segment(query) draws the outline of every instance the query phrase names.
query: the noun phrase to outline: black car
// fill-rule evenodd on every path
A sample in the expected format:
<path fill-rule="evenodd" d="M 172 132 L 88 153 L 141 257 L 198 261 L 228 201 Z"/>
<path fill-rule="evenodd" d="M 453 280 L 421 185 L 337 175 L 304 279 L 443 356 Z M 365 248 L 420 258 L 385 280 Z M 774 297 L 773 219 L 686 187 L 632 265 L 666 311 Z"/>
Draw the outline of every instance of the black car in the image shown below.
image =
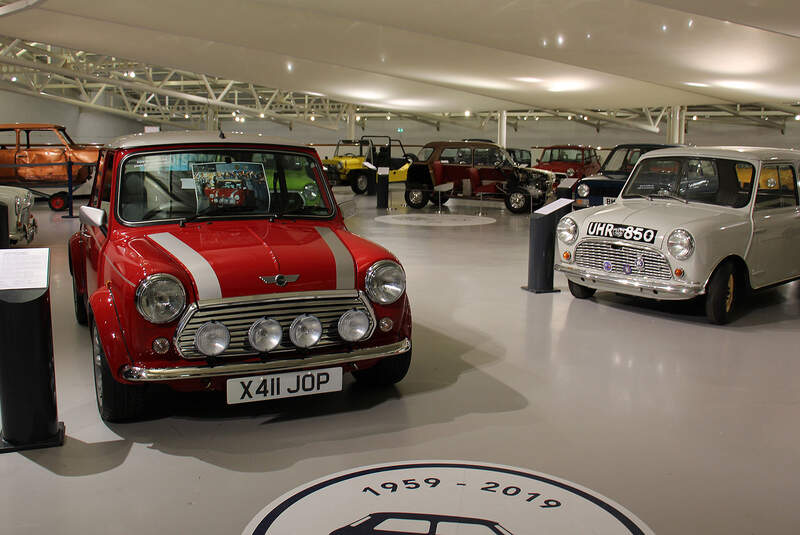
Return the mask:
<path fill-rule="evenodd" d="M 622 144 L 615 147 L 606 159 L 598 175 L 582 178 L 576 185 L 573 196 L 575 200 L 573 204 L 574 208 L 580 208 L 613 203 L 619 194 L 636 163 L 643 154 L 653 150 L 672 147 L 677 145 L 657 144 Z"/>
<path fill-rule="evenodd" d="M 484 533 L 488 535 L 513 535 L 496 522 L 477 518 L 419 513 L 389 512 L 380 512 L 371 514 L 337 530 L 333 531 L 330 535 L 353 535 L 382 534 L 403 535 L 422 534 L 433 535 L 456 532 L 460 526 L 471 526 L 469 533 Z"/>

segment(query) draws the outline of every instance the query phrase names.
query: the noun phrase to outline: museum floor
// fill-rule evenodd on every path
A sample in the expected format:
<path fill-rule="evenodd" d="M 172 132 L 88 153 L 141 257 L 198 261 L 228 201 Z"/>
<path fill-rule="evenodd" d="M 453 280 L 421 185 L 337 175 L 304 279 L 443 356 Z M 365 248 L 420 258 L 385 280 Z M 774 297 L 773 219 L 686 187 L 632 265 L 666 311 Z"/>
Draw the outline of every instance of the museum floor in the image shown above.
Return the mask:
<path fill-rule="evenodd" d="M 414 320 L 414 358 L 408 377 L 394 389 L 370 392 L 355 387 L 348 377 L 342 393 L 227 408 L 221 395 L 179 396 L 161 417 L 139 423 L 105 425 L 96 412 L 88 331 L 74 322 L 66 242 L 79 223 L 36 205 L 41 232 L 33 246 L 52 248 L 51 289 L 59 417 L 67 426 L 64 447 L 0 455 L 0 517 L 4 533 L 239 533 L 267 503 L 298 485 L 340 470 L 388 461 L 423 459 L 479 460 L 528 468 L 580 484 L 621 503 L 659 534 L 797 533 L 800 515 L 795 499 L 800 495 L 800 406 L 798 336 L 800 329 L 800 283 L 794 283 L 753 296 L 740 318 L 727 327 L 709 326 L 701 309 L 693 304 L 653 304 L 605 293 L 585 302 L 572 298 L 561 275 L 555 276 L 562 293 L 535 295 L 521 290 L 527 275 L 528 217 L 511 216 L 497 204 L 453 203 L 441 214 L 430 208 L 414 214 L 489 216 L 497 222 L 472 226 L 404 226 L 375 221 L 374 198 L 359 198 L 359 214 L 347 222 L 350 229 L 385 246 L 399 257 L 406 270 Z M 389 215 L 407 213 L 401 206 Z"/>

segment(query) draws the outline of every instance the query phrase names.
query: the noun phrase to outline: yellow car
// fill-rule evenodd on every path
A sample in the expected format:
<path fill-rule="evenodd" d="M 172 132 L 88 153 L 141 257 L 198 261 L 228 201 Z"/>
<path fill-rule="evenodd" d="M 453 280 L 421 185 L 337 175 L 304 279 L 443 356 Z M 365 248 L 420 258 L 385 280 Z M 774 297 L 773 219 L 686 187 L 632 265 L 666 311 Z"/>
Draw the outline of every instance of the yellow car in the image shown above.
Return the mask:
<path fill-rule="evenodd" d="M 355 194 L 366 194 L 369 179 L 375 177 L 378 169 L 384 167 L 389 168 L 389 182 L 406 182 L 407 171 L 411 162 L 416 161 L 416 156 L 407 152 L 400 141 L 386 136 L 362 136 L 361 140 L 340 140 L 337 144 L 333 157 L 323 160 L 330 184 L 349 184 Z M 401 157 L 392 157 L 393 152 Z"/>

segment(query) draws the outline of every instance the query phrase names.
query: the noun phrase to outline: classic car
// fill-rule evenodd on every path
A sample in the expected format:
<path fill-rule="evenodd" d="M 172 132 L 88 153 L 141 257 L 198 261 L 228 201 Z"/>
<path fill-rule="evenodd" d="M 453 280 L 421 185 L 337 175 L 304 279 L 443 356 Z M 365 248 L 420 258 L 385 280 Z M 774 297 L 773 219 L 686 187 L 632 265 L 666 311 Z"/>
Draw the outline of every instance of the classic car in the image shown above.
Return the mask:
<path fill-rule="evenodd" d="M 22 188 L 7 186 L 0 186 L 0 205 L 4 205 L 7 209 L 8 227 L 9 234 L 8 239 L 11 245 L 24 241 L 29 244 L 33 239 L 37 231 L 37 223 L 35 218 L 31 211 L 34 201 L 33 196 L 30 191 Z"/>
<path fill-rule="evenodd" d="M 506 150 L 509 154 L 514 162 L 518 165 L 525 167 L 530 167 L 532 163 L 532 158 L 531 151 L 526 149 L 512 148 L 506 148 Z"/>
<path fill-rule="evenodd" d="M 558 247 L 555 269 L 565 274 L 572 294 L 578 298 L 587 298 L 602 290 L 660 300 L 685 300 L 703 296 L 706 314 L 712 323 L 728 323 L 737 300 L 751 289 L 759 289 L 800 278 L 800 226 L 797 177 L 800 153 L 794 150 L 738 147 L 680 148 L 654 150 L 641 157 L 615 204 L 580 210 L 562 218 L 557 225 Z"/>
<path fill-rule="evenodd" d="M 578 179 L 596 174 L 600 168 L 599 156 L 594 148 L 580 145 L 554 145 L 544 149 L 535 166 L 536 168 L 545 169 L 557 173 L 560 180 L 557 193 L 559 198 L 564 197 L 571 198 L 576 184 L 565 181 L 564 179 Z M 561 182 L 569 183 L 569 187 L 562 186 Z"/>
<path fill-rule="evenodd" d="M 166 132 L 120 137 L 103 151 L 89 204 L 80 208 L 81 229 L 68 240 L 77 322 L 89 325 L 98 409 L 104 419 L 112 421 L 142 418 L 151 385 L 164 384 L 178 391 L 215 390 L 225 392 L 229 405 L 341 390 L 343 373 L 352 372 L 358 382 L 383 386 L 402 380 L 411 361 L 411 315 L 402 266 L 390 252 L 347 231 L 314 149 L 279 140 L 236 134 Z M 206 185 L 233 175 L 240 175 L 252 203 L 217 205 L 206 196 Z M 316 203 L 304 202 L 303 191 L 289 191 L 286 170 L 297 169 L 299 159 L 310 172 L 306 180 L 318 194 Z"/>
<path fill-rule="evenodd" d="M 580 208 L 613 203 L 616 199 L 639 158 L 644 154 L 652 150 L 674 147 L 677 145 L 655 144 L 622 144 L 615 147 L 605 160 L 598 174 L 580 179 L 571 179 L 561 180 L 559 187 L 574 189 L 573 196 L 574 200 L 573 207 Z"/>
<path fill-rule="evenodd" d="M 543 204 L 552 185 L 551 176 L 546 173 L 516 165 L 506 151 L 493 143 L 476 142 L 440 141 L 426 144 L 419 152 L 418 161 L 410 165 L 406 184 L 405 199 L 408 206 L 417 209 L 423 208 L 429 201 L 437 205 L 443 205 L 452 197 L 503 198 L 507 208 L 513 213 L 527 213 Z"/>
<path fill-rule="evenodd" d="M 405 181 L 409 163 L 416 160 L 416 156 L 406 152 L 401 141 L 387 136 L 362 136 L 360 140 L 340 140 L 337 144 L 334 154 L 332 158 L 323 160 L 327 173 L 328 179 L 331 184 L 349 184 L 354 193 L 363 194 L 367 192 L 369 177 L 376 177 L 378 168 L 385 167 L 389 168 L 389 182 L 400 182 Z"/>
<path fill-rule="evenodd" d="M 509 531 L 496 522 L 477 518 L 421 513 L 397 512 L 381 512 L 371 514 L 343 527 L 333 531 L 329 535 L 348 535 L 391 534 L 400 535 L 425 534 L 429 535 L 462 533 L 489 535 L 513 535 Z"/>
<path fill-rule="evenodd" d="M 91 170 L 98 158 L 99 146 L 95 145 L 76 144 L 69 136 L 64 127 L 56 124 L 16 123 L 12 124 L 0 124 L 0 184 L 23 187 L 66 186 L 68 181 L 67 161 L 72 163 L 73 187 L 77 187 L 87 181 L 91 174 Z M 54 210 L 62 210 L 67 208 L 67 192 L 60 192 L 49 197 L 49 205 Z"/>

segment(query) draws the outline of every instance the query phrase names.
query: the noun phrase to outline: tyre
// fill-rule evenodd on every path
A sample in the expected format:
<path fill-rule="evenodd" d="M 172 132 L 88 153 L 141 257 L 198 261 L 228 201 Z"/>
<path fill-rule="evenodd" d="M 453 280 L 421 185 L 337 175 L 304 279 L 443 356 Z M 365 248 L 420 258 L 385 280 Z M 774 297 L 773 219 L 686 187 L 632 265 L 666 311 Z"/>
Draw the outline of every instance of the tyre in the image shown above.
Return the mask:
<path fill-rule="evenodd" d="M 429 193 L 423 190 L 419 189 L 406 189 L 405 196 L 405 200 L 407 205 L 412 208 L 416 209 L 420 209 L 426 206 L 429 201 L 430 195 Z"/>
<path fill-rule="evenodd" d="M 358 195 L 365 194 L 368 188 L 368 175 L 365 173 L 354 174 L 350 179 L 351 183 L 351 188 L 354 193 Z"/>
<path fill-rule="evenodd" d="M 511 188 L 505 198 L 505 204 L 508 210 L 513 213 L 516 214 L 530 213 L 531 209 L 531 198 L 529 193 L 525 190 L 521 188 Z"/>
<path fill-rule="evenodd" d="M 83 296 L 78 293 L 77 288 L 75 277 L 73 275 L 72 280 L 74 303 L 75 316 L 77 321 L 80 325 L 87 325 L 88 320 L 85 302 Z"/>
<path fill-rule="evenodd" d="M 712 275 L 708 283 L 705 301 L 705 309 L 709 322 L 720 325 L 730 322 L 733 307 L 739 292 L 735 270 L 733 263 L 728 261 L 720 265 Z"/>
<path fill-rule="evenodd" d="M 146 399 L 146 390 L 145 386 L 123 384 L 116 381 L 112 375 L 100 341 L 97 326 L 92 319 L 90 328 L 92 345 L 92 362 L 94 373 L 97 407 L 102 419 L 111 422 L 129 421 L 142 419 L 145 415 Z"/>
<path fill-rule="evenodd" d="M 48 204 L 51 210 L 56 211 L 63 211 L 68 208 L 67 203 L 68 198 L 66 192 L 59 192 L 50 196 L 48 200 Z"/>
<path fill-rule="evenodd" d="M 384 358 L 370 368 L 363 370 L 354 371 L 353 374 L 357 382 L 366 386 L 375 387 L 381 387 L 390 386 L 399 382 L 405 377 L 410 366 L 412 353 L 410 350 L 407 352 L 396 356 Z"/>
<path fill-rule="evenodd" d="M 574 282 L 568 279 L 568 286 L 571 293 L 575 298 L 582 299 L 586 299 L 591 297 L 596 293 L 596 289 L 584 286 Z"/>

